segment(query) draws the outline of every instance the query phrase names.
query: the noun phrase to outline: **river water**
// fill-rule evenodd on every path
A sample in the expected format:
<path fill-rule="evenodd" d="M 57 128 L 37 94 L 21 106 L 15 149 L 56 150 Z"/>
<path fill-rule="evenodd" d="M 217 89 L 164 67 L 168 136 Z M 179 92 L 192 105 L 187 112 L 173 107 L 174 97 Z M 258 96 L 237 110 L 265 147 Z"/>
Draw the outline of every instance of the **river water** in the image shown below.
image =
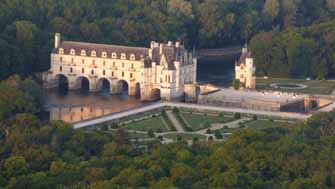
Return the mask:
<path fill-rule="evenodd" d="M 49 116 L 51 120 L 62 120 L 71 123 L 94 118 L 109 114 L 126 110 L 141 106 L 145 104 L 145 102 L 141 102 L 140 99 L 133 97 L 129 97 L 126 95 L 111 95 L 105 92 L 97 93 L 91 93 L 78 91 L 74 91 L 67 92 L 55 90 L 46 91 L 47 97 L 47 108 L 49 112 Z M 234 63 L 236 56 L 229 56 L 225 57 L 205 58 L 198 59 L 198 70 L 197 83 L 210 83 L 219 86 L 225 87 L 231 85 L 233 77 Z"/>

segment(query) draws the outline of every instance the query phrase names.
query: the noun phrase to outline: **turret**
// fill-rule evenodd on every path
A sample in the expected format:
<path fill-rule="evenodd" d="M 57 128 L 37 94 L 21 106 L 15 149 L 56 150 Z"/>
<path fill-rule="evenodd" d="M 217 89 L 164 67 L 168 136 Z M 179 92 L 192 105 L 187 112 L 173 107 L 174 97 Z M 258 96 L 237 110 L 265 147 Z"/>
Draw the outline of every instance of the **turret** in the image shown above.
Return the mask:
<path fill-rule="evenodd" d="M 57 48 L 60 46 L 61 40 L 61 34 L 59 33 L 55 33 L 54 42 L 54 47 Z"/>

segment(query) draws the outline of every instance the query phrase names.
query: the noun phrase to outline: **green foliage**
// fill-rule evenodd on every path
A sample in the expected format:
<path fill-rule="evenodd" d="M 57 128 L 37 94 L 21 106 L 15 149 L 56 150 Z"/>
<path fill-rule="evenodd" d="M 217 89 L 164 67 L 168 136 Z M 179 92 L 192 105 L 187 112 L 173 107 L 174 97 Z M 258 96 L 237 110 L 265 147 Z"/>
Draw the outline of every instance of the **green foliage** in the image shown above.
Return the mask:
<path fill-rule="evenodd" d="M 234 79 L 233 84 L 234 89 L 237 90 L 241 88 L 241 83 L 239 79 Z"/>
<path fill-rule="evenodd" d="M 333 20 L 335 15 L 334 0 L 321 0 L 317 1 L 305 0 L 230 1 L 214 0 L 159 0 L 153 1 L 125 0 L 103 1 L 87 0 L 83 1 L 75 0 L 60 1 L 50 0 L 45 2 L 28 0 L 23 1 L 15 0 L 3 0 L 0 4 L 0 53 L 2 58 L 0 62 L 0 79 L 3 79 L 15 73 L 26 76 L 33 72 L 40 72 L 49 68 L 49 55 L 53 45 L 53 32 L 61 32 L 65 39 L 72 40 L 126 45 L 145 46 L 149 44 L 151 40 L 163 41 L 174 40 L 184 41 L 185 46 L 192 48 L 194 46 L 201 48 L 218 47 L 240 44 L 251 39 L 254 35 L 263 31 L 267 32 L 273 30 L 285 31 L 293 27 L 309 26 L 313 24 Z M 305 61 L 312 62 L 318 60 L 309 60 L 309 54 L 322 56 L 324 52 L 302 47 L 308 47 L 315 45 L 305 40 L 296 47 L 301 50 L 294 51 L 293 56 L 303 58 L 302 64 L 297 62 L 300 68 Z M 326 55 L 324 62 L 319 62 L 325 69 L 328 65 L 330 53 Z M 272 50 L 280 57 L 282 53 L 279 47 Z M 316 44 L 324 45 L 333 44 L 331 40 Z M 286 68 L 280 72 L 289 73 Z M 322 77 L 321 70 L 318 74 Z M 303 57 L 306 52 L 308 56 Z M 277 59 L 280 64 L 281 59 Z"/>

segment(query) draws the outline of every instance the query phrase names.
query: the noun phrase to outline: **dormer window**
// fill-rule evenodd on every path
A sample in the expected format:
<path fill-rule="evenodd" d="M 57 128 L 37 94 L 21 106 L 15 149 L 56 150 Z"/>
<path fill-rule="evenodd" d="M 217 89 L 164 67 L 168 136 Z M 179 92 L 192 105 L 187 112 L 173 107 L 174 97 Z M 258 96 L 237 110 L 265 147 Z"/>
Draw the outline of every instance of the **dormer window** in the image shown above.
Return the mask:
<path fill-rule="evenodd" d="M 135 55 L 133 54 L 130 55 L 130 60 L 135 60 Z"/>
<path fill-rule="evenodd" d="M 85 50 L 81 50 L 81 54 L 82 56 L 86 56 L 86 51 Z"/>
<path fill-rule="evenodd" d="M 96 55 L 96 51 L 92 51 L 91 54 L 91 56 L 95 57 Z"/>
<path fill-rule="evenodd" d="M 121 59 L 126 59 L 126 54 L 124 53 L 121 54 Z"/>
<path fill-rule="evenodd" d="M 117 58 L 117 54 L 116 53 L 112 53 L 112 58 L 115 58 L 113 59 Z"/>
<path fill-rule="evenodd" d="M 63 48 L 59 48 L 59 54 L 64 54 L 64 49 Z"/>
<path fill-rule="evenodd" d="M 102 57 L 105 58 L 107 57 L 107 52 L 102 52 Z"/>
<path fill-rule="evenodd" d="M 75 50 L 73 49 L 71 49 L 70 52 L 71 55 L 75 55 Z"/>

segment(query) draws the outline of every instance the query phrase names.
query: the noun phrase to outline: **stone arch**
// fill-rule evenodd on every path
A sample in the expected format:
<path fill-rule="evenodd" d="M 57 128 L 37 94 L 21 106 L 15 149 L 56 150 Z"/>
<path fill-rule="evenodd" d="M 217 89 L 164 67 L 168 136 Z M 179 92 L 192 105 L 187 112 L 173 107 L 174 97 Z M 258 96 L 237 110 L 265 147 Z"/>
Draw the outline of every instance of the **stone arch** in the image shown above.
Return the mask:
<path fill-rule="evenodd" d="M 152 101 L 156 101 L 161 99 L 161 90 L 158 88 L 153 88 L 151 91 L 151 99 Z"/>
<path fill-rule="evenodd" d="M 89 92 L 90 90 L 90 81 L 87 77 L 83 76 L 79 76 L 76 80 L 75 82 L 76 84 L 76 88 L 81 89 L 81 91 L 85 92 Z"/>
<path fill-rule="evenodd" d="M 107 78 L 103 77 L 101 78 L 99 78 L 97 82 L 97 90 L 100 91 L 105 92 L 109 92 L 111 89 L 111 83 Z"/>
<path fill-rule="evenodd" d="M 63 74 L 59 74 L 55 76 L 55 78 L 57 82 L 57 88 L 60 90 L 58 91 L 66 92 L 70 89 L 69 88 L 70 83 L 69 78 L 68 78 Z"/>
<path fill-rule="evenodd" d="M 128 96 L 129 88 L 129 83 L 125 80 L 119 80 L 117 84 L 118 86 L 118 92 L 121 94 L 127 94 Z"/>

